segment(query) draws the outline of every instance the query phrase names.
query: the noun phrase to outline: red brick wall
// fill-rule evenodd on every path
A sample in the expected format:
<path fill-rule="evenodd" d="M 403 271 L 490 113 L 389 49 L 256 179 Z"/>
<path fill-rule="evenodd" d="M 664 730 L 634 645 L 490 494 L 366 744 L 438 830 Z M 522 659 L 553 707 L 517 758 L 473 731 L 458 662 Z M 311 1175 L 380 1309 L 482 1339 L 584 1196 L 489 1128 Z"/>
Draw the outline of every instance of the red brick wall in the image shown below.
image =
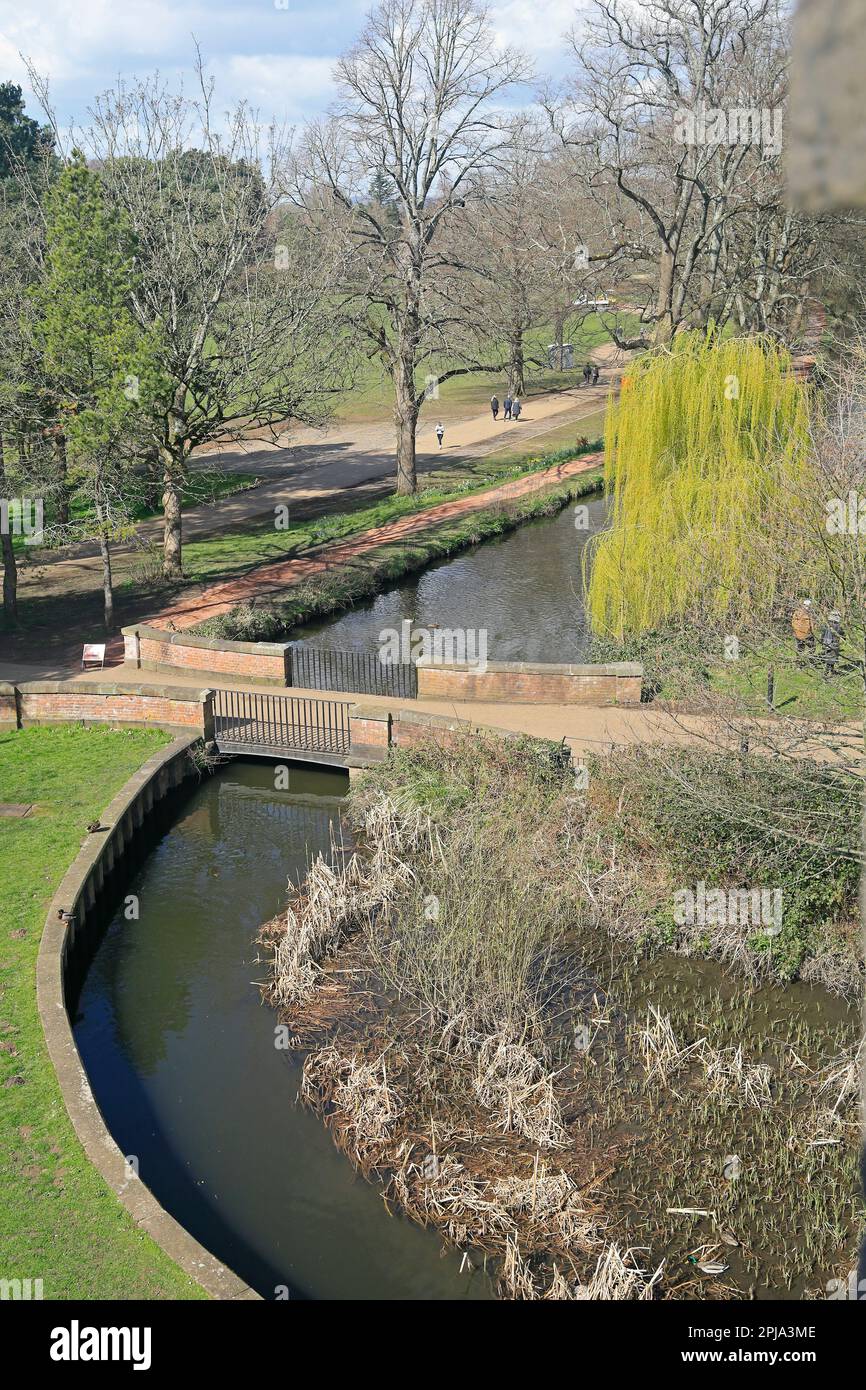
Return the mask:
<path fill-rule="evenodd" d="M 358 757 L 385 758 L 391 742 L 391 716 L 388 712 L 375 708 L 355 705 L 350 712 L 350 736 L 351 752 Z"/>
<path fill-rule="evenodd" d="M 147 725 L 166 725 L 196 730 L 207 738 L 212 737 L 211 697 L 199 691 L 183 691 L 166 687 L 134 687 L 124 690 L 85 683 L 36 682 L 19 686 L 22 725 L 74 721 L 102 723 L 137 723 Z"/>
<path fill-rule="evenodd" d="M 231 676 L 242 680 L 284 686 L 288 683 L 290 654 L 289 644 L 220 642 L 214 639 L 201 639 L 152 628 L 124 629 L 127 659 L 136 659 L 134 638 L 138 639 L 137 660 L 143 670 L 169 670 L 173 669 Z"/>
<path fill-rule="evenodd" d="M 574 704 L 599 705 L 640 703 L 642 668 L 626 664 L 603 666 L 564 666 L 518 663 L 490 663 L 484 672 L 467 667 L 420 666 L 418 670 L 418 693 L 421 698 L 540 704 Z"/>

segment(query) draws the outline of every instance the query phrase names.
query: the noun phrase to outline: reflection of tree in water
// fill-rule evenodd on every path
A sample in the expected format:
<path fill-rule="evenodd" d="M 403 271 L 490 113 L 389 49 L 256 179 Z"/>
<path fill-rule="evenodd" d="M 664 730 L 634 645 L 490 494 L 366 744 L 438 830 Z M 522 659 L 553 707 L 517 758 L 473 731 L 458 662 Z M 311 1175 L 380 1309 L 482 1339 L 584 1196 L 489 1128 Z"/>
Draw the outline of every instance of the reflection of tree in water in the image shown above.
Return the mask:
<path fill-rule="evenodd" d="M 124 1049 L 142 1075 L 151 1075 L 171 1055 L 172 1039 L 184 1033 L 198 998 L 209 1000 L 214 1029 L 219 1031 L 221 1015 L 231 1013 L 236 989 L 253 989 L 262 972 L 254 939 L 259 927 L 285 905 L 291 886 L 301 882 L 310 859 L 321 853 L 331 858 L 332 829 L 339 844 L 339 813 L 336 806 L 308 804 L 273 790 L 273 766 L 242 771 L 269 778 L 269 785 L 257 786 L 234 780 L 232 771 L 205 782 L 150 856 L 131 890 L 140 896 L 141 921 L 127 923 L 120 914 L 93 965 L 102 977 Z M 209 1027 L 185 1038 L 184 1047 L 208 1045 Z M 224 958 L 227 953 L 242 969 L 225 969 Z"/>

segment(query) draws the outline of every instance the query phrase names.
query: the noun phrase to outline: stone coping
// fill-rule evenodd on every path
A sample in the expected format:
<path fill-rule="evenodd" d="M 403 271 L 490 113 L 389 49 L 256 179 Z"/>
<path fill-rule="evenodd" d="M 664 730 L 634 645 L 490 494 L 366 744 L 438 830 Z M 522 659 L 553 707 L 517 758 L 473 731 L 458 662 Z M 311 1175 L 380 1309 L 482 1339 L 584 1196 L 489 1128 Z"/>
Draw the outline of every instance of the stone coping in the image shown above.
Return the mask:
<path fill-rule="evenodd" d="M 227 640 L 195 634 L 184 631 L 174 631 L 154 626 L 136 624 L 122 629 L 122 636 L 136 636 L 141 640 L 158 642 L 167 645 L 172 645 L 209 650 L 222 650 L 236 653 L 266 656 L 281 656 L 294 644 L 290 642 L 248 642 Z"/>
<path fill-rule="evenodd" d="M 182 686 L 142 684 L 119 684 L 108 682 L 96 682 L 72 680 L 58 681 L 37 681 L 20 684 L 16 688 L 23 694 L 75 694 L 110 696 L 149 697 L 193 703 L 203 703 L 214 693 L 211 688 L 197 688 Z"/>
<path fill-rule="evenodd" d="M 643 677 L 644 669 L 640 663 L 629 662 L 597 664 L 576 664 L 487 661 L 481 669 L 476 662 L 440 662 L 432 660 L 421 659 L 416 663 L 419 669 L 467 672 L 480 675 L 491 672 L 498 673 L 583 676 L 598 677 Z"/>
<path fill-rule="evenodd" d="M 162 1207 L 143 1180 L 129 1178 L 125 1159 L 105 1123 L 94 1096 L 75 1041 L 67 1009 L 65 983 L 65 924 L 56 916 L 60 908 L 75 912 L 86 891 L 91 877 L 116 830 L 151 781 L 155 779 L 175 760 L 186 758 L 189 749 L 200 741 L 198 734 L 179 737 L 148 760 L 126 783 L 99 818 L 109 833 L 88 837 L 67 871 L 49 907 L 37 957 L 37 1002 L 46 1043 L 69 1117 L 86 1155 L 138 1226 L 150 1236 L 165 1253 L 216 1300 L 257 1300 L 261 1297 L 240 1278 L 220 1262 Z"/>

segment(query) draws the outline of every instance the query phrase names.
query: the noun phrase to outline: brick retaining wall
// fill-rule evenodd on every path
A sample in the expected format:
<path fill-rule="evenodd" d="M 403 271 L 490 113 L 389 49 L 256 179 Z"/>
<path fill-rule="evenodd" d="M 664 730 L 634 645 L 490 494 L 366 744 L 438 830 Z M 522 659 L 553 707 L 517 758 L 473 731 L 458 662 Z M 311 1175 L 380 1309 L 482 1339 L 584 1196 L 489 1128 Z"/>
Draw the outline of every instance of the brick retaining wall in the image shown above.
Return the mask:
<path fill-rule="evenodd" d="M 138 625 L 123 629 L 126 661 L 144 670 L 181 669 L 188 672 L 208 676 L 219 674 L 247 681 L 284 687 L 291 682 L 291 643 L 237 642 L 198 636 L 152 627 Z"/>
<path fill-rule="evenodd" d="M 483 672 L 465 664 L 437 665 L 418 665 L 418 698 L 509 703 L 584 705 L 640 704 L 643 667 L 636 663 L 612 663 L 605 665 L 591 665 L 489 662 Z"/>
<path fill-rule="evenodd" d="M 19 726 L 74 721 L 90 723 L 132 723 L 192 730 L 208 740 L 213 738 L 212 691 L 170 686 L 120 686 L 103 682 L 80 682 L 44 681 L 19 685 Z"/>

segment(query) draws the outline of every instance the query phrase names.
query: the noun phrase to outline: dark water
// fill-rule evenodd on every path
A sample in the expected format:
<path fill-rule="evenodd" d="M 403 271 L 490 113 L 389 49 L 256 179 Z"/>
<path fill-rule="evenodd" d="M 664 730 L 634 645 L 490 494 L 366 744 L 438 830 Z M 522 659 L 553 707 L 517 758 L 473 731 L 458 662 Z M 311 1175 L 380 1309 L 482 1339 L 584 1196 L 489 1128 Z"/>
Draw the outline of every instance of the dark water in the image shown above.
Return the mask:
<path fill-rule="evenodd" d="M 122 1152 L 138 1158 L 140 1175 L 161 1202 L 196 1238 L 268 1299 L 286 1285 L 293 1297 L 329 1299 L 477 1299 L 491 1296 L 482 1273 L 459 1272 L 460 1255 L 440 1256 L 441 1244 L 434 1234 L 388 1214 L 375 1187 L 358 1177 L 334 1147 L 320 1119 L 296 1103 L 300 1067 L 291 1054 L 275 1049 L 275 1014 L 262 1004 L 255 983 L 266 974 L 253 940 L 258 927 L 285 905 L 289 877 L 297 883 L 312 855 L 329 849 L 332 826 L 338 830 L 338 806 L 315 798 L 344 795 L 348 783 L 342 772 L 293 768 L 288 792 L 274 791 L 274 765 L 263 762 L 232 764 L 202 782 L 127 886 L 140 900 L 140 920 L 127 922 L 121 910 L 111 923 L 83 984 L 74 1033 L 99 1106 Z"/>
<path fill-rule="evenodd" d="M 399 628 L 402 619 L 413 619 L 418 626 L 487 630 L 487 659 L 508 661 L 579 662 L 587 659 L 589 636 L 583 606 L 582 553 L 588 537 L 605 525 L 607 500 L 593 496 L 566 507 L 557 517 L 527 524 L 499 540 L 485 542 L 406 579 L 372 599 L 335 618 L 294 629 L 291 636 L 315 646 L 354 650 L 375 650 L 383 628 Z M 576 524 L 575 506 L 584 508 L 588 527 L 582 530 Z"/>

